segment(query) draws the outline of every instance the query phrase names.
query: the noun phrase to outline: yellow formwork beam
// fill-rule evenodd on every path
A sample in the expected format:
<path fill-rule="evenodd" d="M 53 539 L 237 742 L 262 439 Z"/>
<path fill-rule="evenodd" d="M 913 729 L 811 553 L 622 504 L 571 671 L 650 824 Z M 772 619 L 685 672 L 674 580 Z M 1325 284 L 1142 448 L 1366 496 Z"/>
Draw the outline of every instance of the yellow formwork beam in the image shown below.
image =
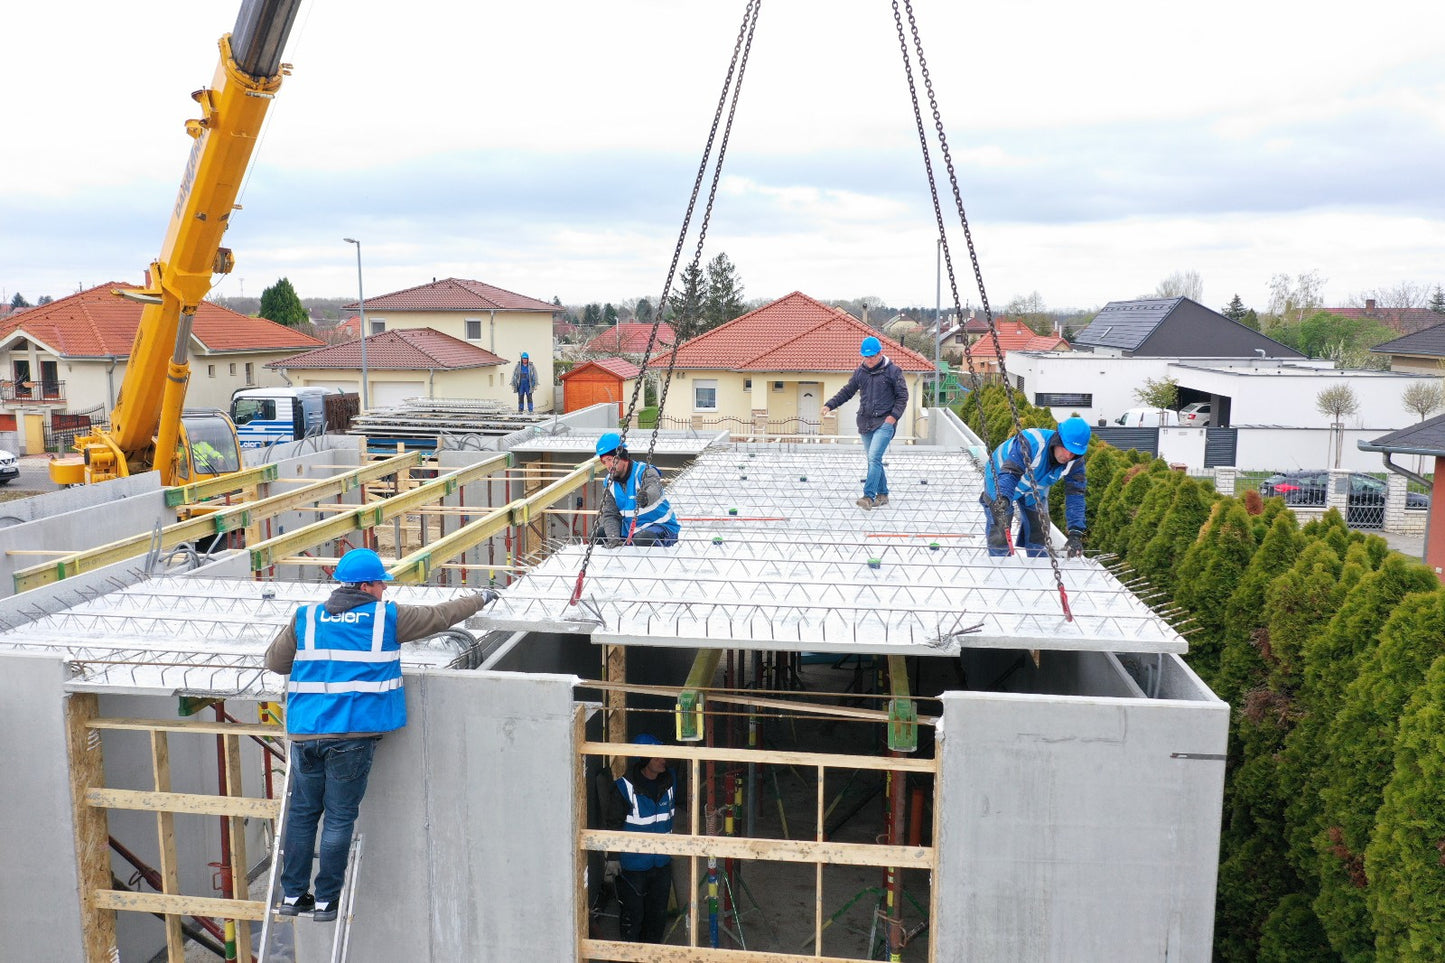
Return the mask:
<path fill-rule="evenodd" d="M 299 506 L 344 494 L 372 480 L 420 464 L 421 453 L 412 452 L 363 466 L 307 486 L 258 501 L 223 508 L 215 512 L 161 528 L 160 547 L 164 551 L 185 542 L 246 527 L 254 522 L 289 511 Z M 15 571 L 13 578 L 16 594 L 140 555 L 149 550 L 155 537 L 150 531 L 90 549 L 66 554 L 57 559 Z"/>
<path fill-rule="evenodd" d="M 234 491 L 254 487 L 259 484 L 276 481 L 279 475 L 279 465 L 267 464 L 238 472 L 186 485 L 164 488 L 165 503 L 168 508 L 192 504 Z"/>
<path fill-rule="evenodd" d="M 403 493 L 294 530 L 250 547 L 251 567 L 255 572 L 275 564 L 294 554 L 340 537 L 352 531 L 376 527 L 389 519 L 407 513 L 452 494 L 461 486 L 485 477 L 500 468 L 510 464 L 511 454 L 503 453 L 474 464 L 458 469 Z"/>

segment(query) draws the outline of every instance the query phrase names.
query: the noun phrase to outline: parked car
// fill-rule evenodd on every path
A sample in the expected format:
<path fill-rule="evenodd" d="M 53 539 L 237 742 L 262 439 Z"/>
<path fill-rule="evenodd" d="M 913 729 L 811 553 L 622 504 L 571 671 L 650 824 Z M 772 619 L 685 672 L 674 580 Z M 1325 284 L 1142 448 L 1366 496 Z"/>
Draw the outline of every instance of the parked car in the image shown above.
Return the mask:
<path fill-rule="evenodd" d="M 19 477 L 20 473 L 17 456 L 11 452 L 0 449 L 0 487 Z"/>
<path fill-rule="evenodd" d="M 1180 423 L 1178 413 L 1169 409 L 1147 408 L 1133 408 L 1126 411 L 1115 419 L 1114 425 L 1133 428 L 1142 427 L 1177 427 Z"/>
<path fill-rule="evenodd" d="M 1326 504 L 1330 476 L 1327 470 L 1307 470 L 1274 474 L 1260 483 L 1259 492 L 1264 497 L 1280 496 L 1289 505 L 1305 506 L 1310 505 L 1322 506 Z M 1350 473 L 1349 478 L 1350 490 L 1347 498 L 1348 520 L 1350 524 L 1379 524 L 1386 498 L 1387 484 L 1384 480 L 1362 473 Z M 1431 502 L 1429 496 L 1418 492 L 1406 491 L 1406 509 L 1427 510 Z"/>
<path fill-rule="evenodd" d="M 1187 405 L 1179 411 L 1180 423 L 1186 427 L 1204 427 L 1211 424 L 1211 404 L 1206 402 L 1198 402 Z"/>

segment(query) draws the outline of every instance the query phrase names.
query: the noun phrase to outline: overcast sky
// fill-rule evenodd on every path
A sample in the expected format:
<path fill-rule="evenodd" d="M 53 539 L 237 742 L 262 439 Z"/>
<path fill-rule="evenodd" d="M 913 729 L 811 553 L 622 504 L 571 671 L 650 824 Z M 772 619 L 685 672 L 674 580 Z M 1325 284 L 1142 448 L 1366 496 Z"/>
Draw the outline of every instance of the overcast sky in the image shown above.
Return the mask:
<path fill-rule="evenodd" d="M 1087 308 L 1148 293 L 1171 271 L 1199 271 L 1207 304 L 1219 308 L 1234 294 L 1263 310 L 1271 274 L 1320 271 L 1329 304 L 1400 282 L 1445 283 L 1445 11 L 1439 0 L 1355 4 L 1098 2 L 913 0 L 989 296 L 996 306 L 1036 290 L 1050 308 Z M 361 238 L 368 296 L 456 275 L 566 304 L 660 293 L 744 4 L 738 0 L 535 0 L 531 4 L 304 0 L 284 58 L 296 67 L 275 101 L 227 240 L 238 266 L 216 291 L 254 296 L 284 274 L 303 297 L 356 295 L 355 249 L 340 239 Z M 890 5 L 882 0 L 765 0 L 705 253 L 728 252 L 753 299 L 797 290 L 825 299 L 874 295 L 893 305 L 934 304 L 936 231 Z M 239 0 L 77 0 L 67 3 L 6 3 L 1 14 L 4 148 L 0 152 L 0 289 L 32 300 L 108 281 L 137 281 L 158 250 L 190 146 L 182 124 L 196 113 L 189 92 L 211 82 L 218 37 L 233 27 Z M 948 221 L 963 300 L 979 301 L 955 214 Z"/>

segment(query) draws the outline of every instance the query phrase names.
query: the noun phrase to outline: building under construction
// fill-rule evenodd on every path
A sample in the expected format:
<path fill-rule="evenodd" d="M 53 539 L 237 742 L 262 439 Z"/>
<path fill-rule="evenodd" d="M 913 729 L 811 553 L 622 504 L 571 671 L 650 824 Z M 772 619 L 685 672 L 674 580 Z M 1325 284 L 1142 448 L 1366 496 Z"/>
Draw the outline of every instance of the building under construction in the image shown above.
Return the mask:
<path fill-rule="evenodd" d="M 1130 581 L 1097 558 L 1058 559 L 1067 610 L 1049 558 L 989 558 L 983 545 L 978 441 L 948 410 L 930 410 L 926 436 L 890 449 L 891 504 L 867 513 L 853 507 L 864 462 L 857 445 L 674 432 L 658 439 L 655 456 L 684 529 L 676 547 L 585 550 L 600 495 L 594 444 L 617 416 L 604 405 L 489 439 L 496 449 L 374 455 L 352 437 L 306 441 L 239 476 L 247 492 L 217 505 L 215 482 L 163 490 L 150 474 L 7 504 L 0 567 L 0 711 L 8 776 L 0 786 L 0 961 L 184 960 L 188 941 L 245 959 L 313 961 L 602 960 L 1209 960 L 1228 711 L 1180 660 L 1187 641 Z M 408 726 L 382 740 L 359 821 L 338 923 L 270 914 L 286 769 L 282 678 L 263 669 L 264 649 L 298 604 L 324 599 L 335 559 L 360 545 L 376 547 L 397 579 L 397 602 L 431 601 L 494 584 L 503 598 L 455 630 L 404 649 Z M 639 734 L 658 735 L 688 789 L 673 835 L 648 837 L 648 851 L 672 854 L 680 897 L 664 945 L 621 943 L 601 854 L 639 844 L 597 820 L 596 773 L 626 761 Z"/>

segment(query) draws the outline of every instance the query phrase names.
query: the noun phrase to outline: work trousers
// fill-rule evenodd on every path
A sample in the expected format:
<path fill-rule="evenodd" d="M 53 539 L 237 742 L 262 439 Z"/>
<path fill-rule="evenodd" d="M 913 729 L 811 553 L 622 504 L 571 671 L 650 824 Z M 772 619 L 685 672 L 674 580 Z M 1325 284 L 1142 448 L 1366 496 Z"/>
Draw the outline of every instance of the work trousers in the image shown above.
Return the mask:
<path fill-rule="evenodd" d="M 285 897 L 299 897 L 308 891 L 318 825 L 324 813 L 325 818 L 321 833 L 319 867 L 315 879 L 315 899 L 320 903 L 338 900 L 346 870 L 353 828 L 366 787 L 379 737 L 356 739 L 323 739 L 292 742 L 290 785 L 285 829 L 282 886 Z"/>
<path fill-rule="evenodd" d="M 672 886 L 672 867 L 670 863 L 640 871 L 623 870 L 618 874 L 616 887 L 620 903 L 620 938 L 624 941 L 652 943 L 662 943 L 664 939 L 668 899 Z"/>
<path fill-rule="evenodd" d="M 519 413 L 523 411 L 525 406 L 525 411 L 529 412 L 533 412 L 533 392 L 530 389 L 517 392 L 518 400 L 518 409 Z"/>
<path fill-rule="evenodd" d="M 860 437 L 867 461 L 867 474 L 865 479 L 863 495 L 871 499 L 889 493 L 883 458 L 887 448 L 896 433 L 896 425 L 885 422 L 873 431 L 860 433 Z"/>
<path fill-rule="evenodd" d="M 1020 520 L 1018 544 L 1029 557 L 1041 557 L 1047 554 L 1047 542 L 1050 536 L 1050 524 L 1047 504 L 1031 506 L 1020 504 Z M 1005 537 L 1007 529 L 1011 528 L 1013 516 L 1012 506 L 1003 528 L 995 527 L 993 515 L 985 501 L 981 498 L 984 508 L 987 547 L 990 556 L 1002 557 L 1010 554 Z"/>

